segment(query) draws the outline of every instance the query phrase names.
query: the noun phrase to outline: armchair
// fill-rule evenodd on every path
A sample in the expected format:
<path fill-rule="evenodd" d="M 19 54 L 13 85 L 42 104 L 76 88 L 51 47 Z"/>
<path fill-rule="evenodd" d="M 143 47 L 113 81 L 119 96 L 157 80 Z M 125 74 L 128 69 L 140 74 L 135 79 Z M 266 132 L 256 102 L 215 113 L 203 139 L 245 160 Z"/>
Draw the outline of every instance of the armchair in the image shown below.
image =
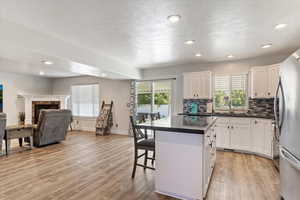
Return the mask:
<path fill-rule="evenodd" d="M 36 127 L 34 128 L 33 139 L 34 146 L 38 147 L 42 146 L 59 142 L 66 139 L 65 138 L 71 121 L 72 114 L 70 110 L 53 110 L 47 109 L 49 110 L 41 110 L 40 113 L 38 123 Z"/>

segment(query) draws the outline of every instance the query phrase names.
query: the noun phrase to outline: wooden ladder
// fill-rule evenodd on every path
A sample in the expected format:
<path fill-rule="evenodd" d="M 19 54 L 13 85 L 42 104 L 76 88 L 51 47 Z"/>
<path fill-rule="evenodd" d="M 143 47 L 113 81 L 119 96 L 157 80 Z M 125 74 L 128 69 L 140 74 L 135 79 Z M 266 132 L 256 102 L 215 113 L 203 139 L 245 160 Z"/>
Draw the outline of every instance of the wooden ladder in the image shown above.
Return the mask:
<path fill-rule="evenodd" d="M 104 136 L 105 135 L 109 135 L 110 133 L 111 128 L 113 125 L 113 116 L 112 114 L 113 102 L 112 100 L 110 104 L 106 104 L 103 100 L 100 112 L 98 118 L 97 116 L 96 125 L 96 135 L 100 135 Z"/>

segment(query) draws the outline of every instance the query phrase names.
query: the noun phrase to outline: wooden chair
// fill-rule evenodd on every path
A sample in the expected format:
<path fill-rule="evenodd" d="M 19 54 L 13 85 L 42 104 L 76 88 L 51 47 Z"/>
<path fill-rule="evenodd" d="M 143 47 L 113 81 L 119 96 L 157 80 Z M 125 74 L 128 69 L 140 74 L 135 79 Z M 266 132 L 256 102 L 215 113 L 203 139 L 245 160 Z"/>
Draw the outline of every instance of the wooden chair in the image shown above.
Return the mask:
<path fill-rule="evenodd" d="M 144 134 L 139 128 L 136 128 L 136 126 L 132 116 L 130 116 L 130 119 L 132 127 L 134 139 L 134 164 L 132 174 L 132 178 L 136 177 L 135 176 L 136 166 L 139 166 L 144 168 L 144 170 L 149 169 L 155 170 L 155 168 L 153 166 L 155 158 L 154 157 L 148 157 L 148 151 L 152 151 L 154 156 L 155 154 L 155 142 L 154 138 L 152 138 L 148 139 L 147 132 L 146 133 L 147 130 L 146 129 Z M 143 165 L 138 163 L 138 159 L 142 157 L 144 157 L 144 163 Z M 152 161 L 152 167 L 148 166 L 147 165 L 147 161 L 150 160 Z M 139 150 L 143 150 L 146 152 L 142 153 L 144 154 L 138 155 L 138 152 Z"/>

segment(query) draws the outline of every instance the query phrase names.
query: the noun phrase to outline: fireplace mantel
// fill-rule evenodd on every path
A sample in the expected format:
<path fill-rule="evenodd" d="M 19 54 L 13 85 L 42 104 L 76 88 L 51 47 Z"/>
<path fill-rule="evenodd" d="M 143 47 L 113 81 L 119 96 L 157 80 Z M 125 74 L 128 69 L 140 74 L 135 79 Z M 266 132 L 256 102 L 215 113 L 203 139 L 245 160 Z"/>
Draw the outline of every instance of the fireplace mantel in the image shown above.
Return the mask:
<path fill-rule="evenodd" d="M 28 124 L 32 124 L 32 102 L 35 101 L 57 101 L 55 102 L 59 101 L 60 103 L 60 108 L 63 109 L 67 109 L 67 104 L 69 100 L 70 96 L 68 95 L 46 95 L 28 94 L 18 94 L 18 98 L 20 98 L 24 99 L 25 109 L 25 123 Z"/>

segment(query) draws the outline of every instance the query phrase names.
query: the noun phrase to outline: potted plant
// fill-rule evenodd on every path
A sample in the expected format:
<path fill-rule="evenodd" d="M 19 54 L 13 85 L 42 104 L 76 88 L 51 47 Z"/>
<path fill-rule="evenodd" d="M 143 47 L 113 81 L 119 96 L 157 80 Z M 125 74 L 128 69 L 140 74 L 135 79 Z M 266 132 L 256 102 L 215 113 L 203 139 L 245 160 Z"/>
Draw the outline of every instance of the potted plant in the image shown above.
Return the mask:
<path fill-rule="evenodd" d="M 20 125 L 24 125 L 25 123 L 25 112 L 19 112 L 19 123 Z"/>

